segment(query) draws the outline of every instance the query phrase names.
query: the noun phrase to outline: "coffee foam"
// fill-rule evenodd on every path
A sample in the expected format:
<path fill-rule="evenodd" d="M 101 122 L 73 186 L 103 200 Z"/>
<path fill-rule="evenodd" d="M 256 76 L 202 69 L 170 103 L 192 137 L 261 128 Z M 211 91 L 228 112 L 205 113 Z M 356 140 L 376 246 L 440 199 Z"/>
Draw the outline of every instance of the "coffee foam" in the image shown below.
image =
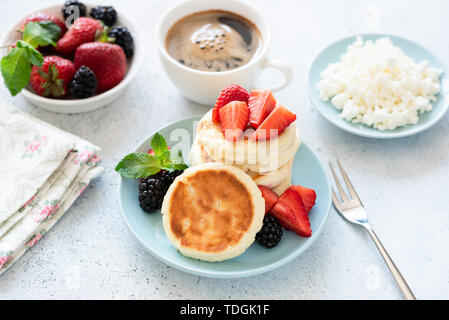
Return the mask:
<path fill-rule="evenodd" d="M 193 14 L 180 20 L 169 30 L 166 40 L 166 45 L 168 53 L 179 62 L 196 70 L 216 72 L 230 70 L 237 68 L 249 62 L 255 54 L 260 46 L 261 42 L 260 36 L 256 27 L 250 22 L 244 18 L 229 12 L 221 11 L 207 11 Z"/>

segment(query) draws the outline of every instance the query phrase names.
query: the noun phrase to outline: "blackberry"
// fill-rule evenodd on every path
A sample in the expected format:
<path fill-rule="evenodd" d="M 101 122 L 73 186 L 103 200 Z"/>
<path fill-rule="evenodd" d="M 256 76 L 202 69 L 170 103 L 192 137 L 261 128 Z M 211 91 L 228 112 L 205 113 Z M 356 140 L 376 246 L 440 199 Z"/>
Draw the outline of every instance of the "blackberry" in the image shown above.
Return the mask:
<path fill-rule="evenodd" d="M 117 17 L 117 13 L 113 6 L 99 6 L 92 8 L 90 14 L 93 18 L 103 21 L 103 23 L 110 27 L 111 26 L 116 22 Z"/>
<path fill-rule="evenodd" d="M 74 6 L 78 7 L 79 11 L 79 17 L 85 17 L 86 15 L 86 6 L 82 3 L 76 0 L 67 0 L 62 7 L 62 12 L 65 20 L 71 15 L 75 13 L 76 12 L 72 9 L 73 10 L 68 9 L 69 6 Z"/>
<path fill-rule="evenodd" d="M 133 54 L 134 50 L 134 43 L 133 38 L 131 34 L 127 28 L 122 26 L 116 26 L 112 28 L 111 28 L 108 33 L 108 37 L 113 38 L 115 43 L 121 46 L 124 51 L 127 58 L 131 58 Z"/>
<path fill-rule="evenodd" d="M 86 66 L 81 66 L 77 71 L 70 85 L 70 92 L 78 99 L 88 98 L 93 95 L 96 89 L 97 85 L 97 79 L 94 73 L 91 69 Z"/>
<path fill-rule="evenodd" d="M 161 208 L 164 197 L 168 189 L 178 175 L 180 175 L 183 171 L 178 170 L 171 172 L 163 170 L 154 175 L 141 179 L 139 186 L 139 202 L 142 209 L 147 212 L 151 213 Z"/>
<path fill-rule="evenodd" d="M 282 228 L 277 218 L 269 214 L 264 217 L 262 229 L 256 234 L 256 241 L 263 246 L 269 249 L 277 246 L 281 239 L 283 234 Z"/>

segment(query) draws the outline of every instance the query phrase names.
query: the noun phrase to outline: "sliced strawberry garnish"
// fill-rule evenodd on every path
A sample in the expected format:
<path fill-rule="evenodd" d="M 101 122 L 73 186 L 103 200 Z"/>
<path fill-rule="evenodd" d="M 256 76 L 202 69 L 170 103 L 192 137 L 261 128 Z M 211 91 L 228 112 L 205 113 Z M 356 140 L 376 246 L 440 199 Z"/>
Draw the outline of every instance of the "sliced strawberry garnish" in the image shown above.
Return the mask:
<path fill-rule="evenodd" d="M 276 193 L 266 186 L 258 185 L 259 188 L 265 201 L 265 213 L 266 213 L 272 209 L 276 203 L 278 201 L 279 197 Z"/>
<path fill-rule="evenodd" d="M 213 122 L 220 122 L 219 112 L 219 108 L 213 108 L 212 113 L 212 118 Z"/>
<path fill-rule="evenodd" d="M 271 112 L 272 112 L 276 105 L 276 101 L 272 94 L 271 89 L 255 89 L 252 90 L 248 100 L 248 106 L 250 110 L 250 116 L 249 121 L 253 128 L 257 129 L 259 126 Z"/>
<path fill-rule="evenodd" d="M 220 122 L 222 127 L 225 138 L 230 141 L 237 141 L 243 133 L 243 132 L 247 125 L 249 117 L 249 110 L 246 102 L 234 101 L 229 103 L 223 107 L 219 109 Z"/>
<path fill-rule="evenodd" d="M 216 102 L 216 103 L 212 112 L 212 118 L 213 122 L 219 122 L 220 120 L 219 114 L 218 110 L 230 102 L 235 101 L 240 101 L 247 102 L 249 97 L 248 91 L 244 88 L 238 85 L 234 84 L 230 84 L 224 88 Z"/>
<path fill-rule="evenodd" d="M 310 237 L 312 233 L 310 222 L 302 200 L 299 193 L 289 188 L 283 193 L 275 205 L 269 212 L 277 218 L 278 218 L 282 226 L 285 228 L 293 231 L 299 235 L 305 237 Z"/>
<path fill-rule="evenodd" d="M 316 198 L 316 192 L 312 189 L 308 188 L 298 185 L 294 185 L 289 188 L 299 193 L 301 197 L 305 207 L 305 209 L 307 213 L 307 215 L 315 204 Z"/>
<path fill-rule="evenodd" d="M 269 140 L 275 138 L 283 132 L 290 124 L 296 120 L 296 115 L 290 111 L 285 107 L 281 105 L 277 105 L 275 108 L 262 123 L 254 133 L 251 137 L 252 140 Z"/>

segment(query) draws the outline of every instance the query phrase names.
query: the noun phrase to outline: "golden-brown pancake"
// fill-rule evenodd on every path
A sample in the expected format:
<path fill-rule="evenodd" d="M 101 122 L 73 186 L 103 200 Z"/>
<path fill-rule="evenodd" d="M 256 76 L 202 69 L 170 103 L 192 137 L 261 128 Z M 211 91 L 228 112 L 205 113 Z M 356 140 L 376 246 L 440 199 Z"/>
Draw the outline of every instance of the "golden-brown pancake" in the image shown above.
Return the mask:
<path fill-rule="evenodd" d="M 209 163 L 199 165 L 186 169 L 183 174 L 177 177 L 170 187 L 164 199 L 162 209 L 164 230 L 169 240 L 183 255 L 193 258 L 208 261 L 220 261 L 233 258 L 241 254 L 253 243 L 256 234 L 261 228 L 265 211 L 265 202 L 255 182 L 243 171 L 233 166 L 219 163 Z"/>

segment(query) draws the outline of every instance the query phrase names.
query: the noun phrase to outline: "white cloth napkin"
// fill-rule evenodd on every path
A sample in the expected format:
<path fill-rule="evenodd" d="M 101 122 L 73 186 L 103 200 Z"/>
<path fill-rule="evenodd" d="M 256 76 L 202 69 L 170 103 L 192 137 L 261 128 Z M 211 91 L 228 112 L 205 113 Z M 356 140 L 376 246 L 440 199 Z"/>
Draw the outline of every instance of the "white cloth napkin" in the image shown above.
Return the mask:
<path fill-rule="evenodd" d="M 91 180 L 104 172 L 104 168 L 98 165 L 100 161 L 99 148 L 80 138 L 59 129 L 0 102 L 0 275 L 31 247 L 52 227 L 84 190 Z"/>

